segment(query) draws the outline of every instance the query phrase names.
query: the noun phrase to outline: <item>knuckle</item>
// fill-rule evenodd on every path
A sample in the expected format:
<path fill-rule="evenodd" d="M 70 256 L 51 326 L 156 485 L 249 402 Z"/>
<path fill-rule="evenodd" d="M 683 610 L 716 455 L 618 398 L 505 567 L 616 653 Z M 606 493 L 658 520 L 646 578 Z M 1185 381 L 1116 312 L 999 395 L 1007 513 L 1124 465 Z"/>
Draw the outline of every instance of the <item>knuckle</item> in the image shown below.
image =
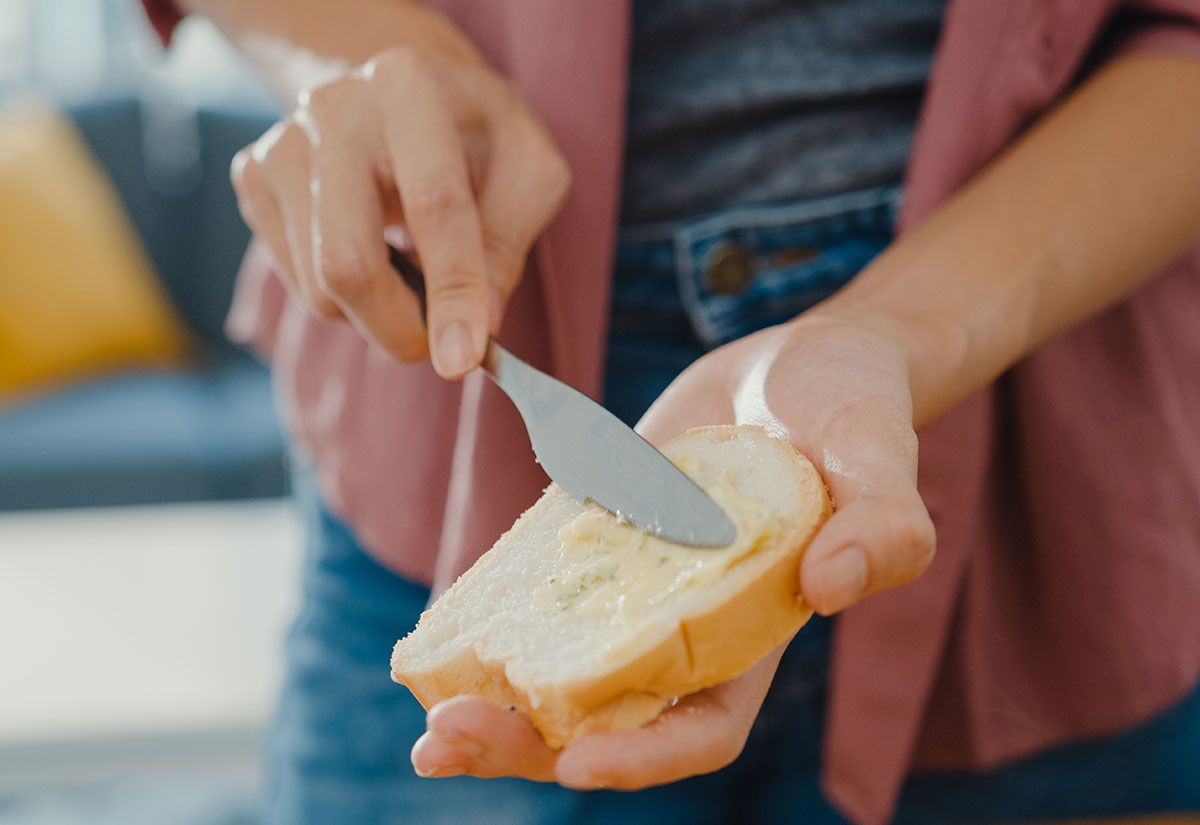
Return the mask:
<path fill-rule="evenodd" d="M 561 206 L 569 191 L 572 181 L 572 173 L 566 160 L 556 147 L 548 143 L 542 152 L 541 151 L 529 177 L 532 190 L 532 202 L 536 204 L 541 223 L 548 223 Z"/>
<path fill-rule="evenodd" d="M 340 113 L 344 108 L 344 104 L 353 93 L 356 82 L 351 76 L 341 76 L 312 87 L 302 94 L 301 105 L 314 115 L 323 115 L 331 113 Z"/>
<path fill-rule="evenodd" d="M 297 162 L 301 162 L 307 155 L 307 139 L 302 129 L 293 119 L 290 118 L 275 125 L 254 145 L 253 154 L 260 167 L 267 174 L 287 173 Z"/>
<path fill-rule="evenodd" d="M 480 68 L 475 70 L 468 69 L 465 74 L 468 80 L 485 89 L 490 103 L 493 116 L 506 117 L 527 113 L 527 106 L 517 90 L 506 80 L 490 70 Z"/>
<path fill-rule="evenodd" d="M 425 81 L 431 76 L 432 70 L 428 60 L 416 49 L 406 46 L 394 46 L 380 52 L 371 59 L 366 66 L 366 74 L 368 78 L 393 88 L 401 88 Z"/>
<path fill-rule="evenodd" d="M 463 182 L 447 178 L 442 178 L 423 182 L 415 186 L 412 191 L 402 197 L 406 214 L 413 219 L 434 222 L 438 222 L 466 211 L 470 206 L 471 201 L 469 193 Z"/>
<path fill-rule="evenodd" d="M 909 563 L 906 567 L 913 578 L 926 568 L 933 558 L 936 546 L 936 533 L 932 521 L 924 507 L 917 503 L 909 503 L 895 506 L 888 515 L 888 526 L 895 545 L 903 551 L 904 557 Z"/>
<path fill-rule="evenodd" d="M 483 234 L 483 243 L 485 255 L 498 271 L 501 279 L 501 284 L 505 292 L 511 290 L 523 274 L 526 252 L 524 245 L 510 237 L 485 227 Z"/>
<path fill-rule="evenodd" d="M 544 174 L 546 186 L 560 198 L 569 191 L 573 178 L 570 166 L 564 155 L 556 147 L 551 146 L 545 161 L 546 169 Z"/>
<path fill-rule="evenodd" d="M 337 303 L 320 289 L 311 291 L 307 294 L 310 312 L 314 315 L 325 320 L 336 320 L 343 317 L 341 310 Z"/>
<path fill-rule="evenodd" d="M 516 139 L 533 147 L 539 161 L 538 170 L 543 180 L 552 181 L 569 182 L 571 175 L 569 163 L 554 138 L 544 124 L 528 106 L 523 103 L 514 90 L 514 112 L 511 116 L 512 133 Z"/>
<path fill-rule="evenodd" d="M 258 229 L 255 218 L 264 187 L 261 170 L 253 159 L 248 149 L 243 149 L 235 155 L 230 168 L 230 181 L 235 194 L 238 210 L 244 222 L 253 228 Z"/>
<path fill-rule="evenodd" d="M 353 76 L 342 76 L 312 88 L 304 93 L 295 119 L 301 124 L 310 140 L 319 141 L 354 133 L 357 129 L 364 107 L 360 106 L 357 99 L 360 80 Z"/>
<path fill-rule="evenodd" d="M 252 145 L 243 148 L 234 155 L 230 165 L 230 180 L 239 194 L 244 191 L 251 180 L 251 176 L 257 173 L 256 164 L 252 156 Z"/>
<path fill-rule="evenodd" d="M 322 255 L 319 260 L 317 276 L 321 287 L 329 296 L 354 304 L 365 295 L 370 287 L 370 278 L 359 263 L 351 257 Z"/>
<path fill-rule="evenodd" d="M 428 282 L 428 293 L 430 301 L 440 305 L 470 303 L 486 300 L 486 286 L 483 279 L 477 271 L 459 262 L 451 264 L 441 276 Z"/>

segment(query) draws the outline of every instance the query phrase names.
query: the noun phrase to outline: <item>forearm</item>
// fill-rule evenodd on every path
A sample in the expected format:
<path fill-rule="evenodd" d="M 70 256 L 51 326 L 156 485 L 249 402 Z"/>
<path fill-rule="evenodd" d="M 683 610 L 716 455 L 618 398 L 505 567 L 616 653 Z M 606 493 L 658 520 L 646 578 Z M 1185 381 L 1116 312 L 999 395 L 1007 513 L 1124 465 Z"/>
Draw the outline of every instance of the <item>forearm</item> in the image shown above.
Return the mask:
<path fill-rule="evenodd" d="M 285 103 L 294 102 L 298 94 L 348 67 L 362 63 L 388 47 L 402 45 L 440 55 L 459 55 L 465 60 L 480 60 L 476 51 L 444 16 L 413 0 L 343 0 L 335 4 L 325 0 L 179 0 L 182 9 L 208 17 L 259 72 Z"/>
<path fill-rule="evenodd" d="M 925 222 L 899 240 L 864 273 L 816 313 L 854 319 L 892 334 L 907 353 L 918 429 L 1000 373 L 1053 334 L 1090 317 L 1142 283 L 1183 250 L 1200 231 L 1200 64 L 1165 55 L 1124 58 L 1103 69 Z"/>

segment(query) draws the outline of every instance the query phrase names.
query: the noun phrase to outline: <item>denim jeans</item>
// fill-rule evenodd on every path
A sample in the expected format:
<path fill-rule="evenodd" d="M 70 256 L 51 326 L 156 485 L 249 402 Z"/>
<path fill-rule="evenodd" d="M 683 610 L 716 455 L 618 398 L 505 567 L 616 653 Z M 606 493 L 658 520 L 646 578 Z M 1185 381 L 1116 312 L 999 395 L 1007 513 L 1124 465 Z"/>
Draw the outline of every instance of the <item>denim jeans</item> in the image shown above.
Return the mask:
<path fill-rule="evenodd" d="M 543 823 L 701 824 L 802 822 L 811 825 L 844 822 L 819 793 L 819 763 L 831 621 L 817 617 L 801 630 L 787 651 L 742 754 L 732 765 L 714 774 L 634 793 L 580 792 L 514 779 L 421 779 L 413 773 L 407 752 L 423 730 L 424 712 L 410 694 L 389 679 L 388 662 L 392 643 L 414 625 L 429 596 L 427 589 L 388 572 L 365 553 L 348 527 L 329 514 L 302 475 L 296 487 L 308 521 L 309 543 L 303 607 L 287 643 L 287 678 L 269 749 L 267 821 L 281 825 L 373 825 L 377 823 L 536 825 Z M 898 191 L 882 189 L 784 207 L 737 210 L 681 225 L 631 228 L 622 233 L 617 253 L 606 391 L 609 408 L 631 424 L 683 368 L 715 346 L 792 317 L 838 289 L 890 241 Z M 1138 730 L 1097 742 L 1064 747 L 987 774 L 919 777 L 907 782 L 896 820 L 905 823 L 983 823 L 1200 807 L 1200 698 L 1200 692 Z"/>

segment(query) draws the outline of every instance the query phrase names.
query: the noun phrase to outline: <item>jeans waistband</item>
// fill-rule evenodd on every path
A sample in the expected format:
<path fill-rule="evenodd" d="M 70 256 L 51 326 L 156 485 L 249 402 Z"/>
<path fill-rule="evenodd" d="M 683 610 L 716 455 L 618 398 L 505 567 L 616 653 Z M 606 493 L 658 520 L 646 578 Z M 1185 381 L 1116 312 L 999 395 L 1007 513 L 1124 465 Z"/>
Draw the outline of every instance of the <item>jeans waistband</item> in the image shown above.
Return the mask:
<path fill-rule="evenodd" d="M 785 205 L 738 208 L 681 222 L 621 227 L 618 238 L 613 304 L 614 325 L 665 320 L 683 314 L 705 346 L 713 347 L 794 316 L 829 296 L 857 273 L 892 240 L 901 191 L 899 186 L 887 186 Z"/>

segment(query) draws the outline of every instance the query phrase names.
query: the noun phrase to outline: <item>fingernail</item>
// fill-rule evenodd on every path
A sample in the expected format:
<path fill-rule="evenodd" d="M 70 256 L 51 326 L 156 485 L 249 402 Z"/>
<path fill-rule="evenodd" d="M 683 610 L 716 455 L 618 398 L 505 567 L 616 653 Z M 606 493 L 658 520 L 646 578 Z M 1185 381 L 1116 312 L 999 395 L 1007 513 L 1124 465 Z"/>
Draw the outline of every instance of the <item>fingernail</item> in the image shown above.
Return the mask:
<path fill-rule="evenodd" d="M 559 772 L 558 780 L 563 786 L 574 790 L 601 790 L 611 787 L 611 782 L 607 777 L 587 772 L 576 775 Z"/>
<path fill-rule="evenodd" d="M 867 563 L 865 555 L 862 550 L 856 547 L 847 547 L 818 565 L 814 571 L 821 596 L 821 607 L 830 612 L 838 610 L 848 606 L 862 596 L 867 584 Z"/>
<path fill-rule="evenodd" d="M 473 350 L 470 332 L 464 322 L 456 321 L 447 326 L 440 334 L 435 353 L 438 371 L 446 376 L 457 376 L 465 373 L 473 367 Z"/>
<path fill-rule="evenodd" d="M 425 770 L 418 768 L 415 769 L 418 775 L 424 778 L 442 778 L 456 776 L 464 774 L 466 770 L 465 766 L 454 764 L 438 764 L 432 766 Z"/>

